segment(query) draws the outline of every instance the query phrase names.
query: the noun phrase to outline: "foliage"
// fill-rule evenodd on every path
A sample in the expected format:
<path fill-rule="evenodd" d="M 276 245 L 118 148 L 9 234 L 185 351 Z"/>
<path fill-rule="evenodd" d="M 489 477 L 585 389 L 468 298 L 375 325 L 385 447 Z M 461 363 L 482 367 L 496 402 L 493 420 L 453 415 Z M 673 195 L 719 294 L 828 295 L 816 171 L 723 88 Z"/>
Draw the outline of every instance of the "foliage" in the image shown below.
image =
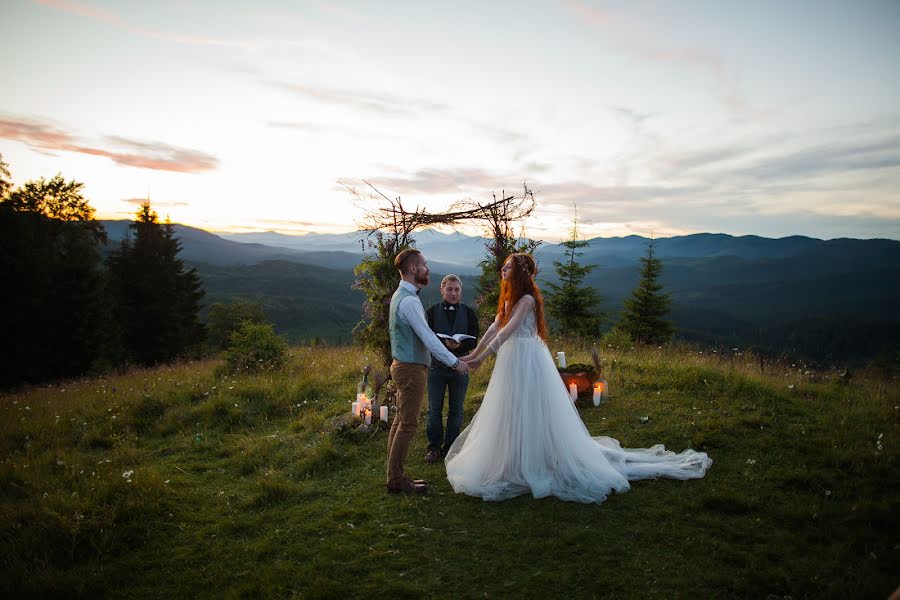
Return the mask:
<path fill-rule="evenodd" d="M 275 333 L 272 324 L 247 321 L 243 321 L 231 335 L 228 349 L 224 351 L 223 356 L 227 373 L 256 373 L 283 369 L 288 355 L 288 347 L 284 340 Z"/>
<path fill-rule="evenodd" d="M 211 305 L 206 318 L 207 340 L 211 347 L 221 350 L 228 348 L 231 335 L 239 329 L 244 322 L 257 323 L 264 323 L 268 322 L 266 315 L 259 302 L 233 301 L 226 303 L 218 302 Z"/>
<path fill-rule="evenodd" d="M 420 229 L 432 226 L 450 226 L 466 222 L 482 223 L 490 240 L 487 245 L 488 258 L 479 265 L 482 271 L 478 286 L 480 292 L 476 302 L 484 329 L 493 318 L 499 296 L 499 273 L 503 263 L 511 252 L 532 252 L 539 243 L 513 235 L 513 226 L 525 220 L 536 206 L 533 194 L 526 184 L 522 196 L 501 194 L 499 200 L 494 194 L 492 202 L 482 204 L 469 200 L 456 203 L 447 212 L 431 213 L 419 208 L 409 210 L 403 206 L 400 198 L 390 199 L 369 183 L 365 182 L 377 194 L 370 197 L 383 205 L 367 209 L 363 229 L 376 237 L 376 243 L 369 246 L 376 248 L 375 254 L 368 257 L 370 264 L 361 269 L 363 280 L 357 282 L 356 288 L 366 290 L 366 321 L 361 324 L 360 337 L 381 357 L 384 352 L 384 333 L 379 337 L 378 332 L 371 329 L 375 314 L 388 311 L 381 305 L 384 295 L 389 299 L 396 287 L 396 275 L 385 289 L 379 287 L 380 275 L 386 266 L 386 257 L 393 250 L 393 257 L 403 249 L 413 245 L 412 233 Z M 349 188 L 353 196 L 360 197 L 354 189 Z M 390 357 L 388 344 L 388 362 Z"/>
<path fill-rule="evenodd" d="M 502 203 L 496 201 L 491 205 L 482 218 L 485 231 L 487 256 L 479 265 L 479 273 L 476 285 L 478 293 L 476 300 L 477 313 L 481 322 L 482 330 L 486 330 L 496 315 L 500 292 L 500 272 L 507 258 L 513 253 L 532 253 L 540 245 L 539 241 L 532 240 L 516 232 L 516 228 L 530 215 L 535 203 L 532 191 L 526 185 L 522 196 L 518 198 L 501 193 Z"/>
<path fill-rule="evenodd" d="M 4 199 L 13 186 L 11 179 L 11 175 L 8 169 L 9 165 L 2 160 L 2 154 L 0 154 L 0 202 Z"/>
<path fill-rule="evenodd" d="M 567 363 L 566 367 L 558 367 L 557 370 L 562 373 L 582 373 L 596 374 L 597 370 L 593 365 L 586 363 Z"/>
<path fill-rule="evenodd" d="M 160 224 L 148 201 L 140 207 L 135 221 L 129 227 L 134 239 L 126 238 L 108 257 L 107 262 L 116 309 L 117 321 L 121 324 L 126 351 L 131 359 L 142 364 L 154 364 L 197 351 L 205 336 L 205 331 L 199 320 L 200 301 L 204 294 L 196 269 L 186 269 L 178 256 L 180 244 L 174 235 L 171 223 Z"/>
<path fill-rule="evenodd" d="M 357 278 L 352 287 L 362 291 L 366 298 L 363 306 L 364 318 L 355 328 L 354 333 L 375 356 L 382 367 L 388 368 L 392 360 L 389 333 L 389 312 L 391 298 L 398 285 L 398 274 L 394 264 L 394 259 L 401 251 L 414 244 L 414 240 L 408 235 L 377 231 L 369 236 L 368 244 L 371 251 L 353 271 Z"/>
<path fill-rule="evenodd" d="M 111 317 L 99 244 L 106 238 L 104 228 L 92 218 L 94 213 L 80 192 L 82 184 L 72 181 L 67 183 L 58 175 L 50 182 L 30 182 L 8 194 L 0 203 L 0 278 L 7 283 L 7 290 L 0 298 L 0 324 L 5 341 L 0 359 L 0 386 L 9 386 L 25 382 L 35 383 L 57 378 L 77 376 L 115 362 L 117 358 L 116 327 Z"/>
<path fill-rule="evenodd" d="M 672 322 L 664 319 L 670 308 L 671 302 L 670 295 L 662 292 L 663 286 L 657 280 L 662 271 L 662 261 L 653 254 L 653 239 L 648 242 L 647 256 L 640 259 L 643 265 L 639 282 L 631 297 L 624 301 L 625 308 L 617 327 L 628 334 L 634 342 L 654 344 L 663 343 L 670 340 L 674 332 Z"/>
<path fill-rule="evenodd" d="M 597 265 L 580 265 L 576 258 L 582 254 L 578 250 L 589 245 L 586 240 L 578 240 L 577 221 L 572 229 L 570 238 L 560 244 L 565 247 L 565 262 L 554 261 L 554 267 L 559 279 L 559 283 L 548 282 L 549 288 L 546 303 L 548 313 L 564 336 L 591 338 L 599 333 L 603 318 L 597 309 L 602 300 L 594 286 L 582 285 L 585 278 Z"/>
<path fill-rule="evenodd" d="M 625 354 L 603 353 L 612 397 L 597 409 L 584 397 L 575 406 L 592 435 L 616 437 L 624 447 L 647 447 L 660 441 L 675 452 L 691 446 L 709 452 L 715 462 L 705 479 L 685 482 L 662 479 L 632 482 L 630 491 L 610 496 L 600 507 L 525 496 L 497 504 L 452 492 L 442 464 L 426 464 L 424 427 L 415 436 L 408 461 L 410 474 L 430 480 L 425 497 L 400 497 L 383 493 L 386 434 L 343 436 L 335 423 L 348 413 L 364 358 L 356 348 L 294 348 L 284 371 L 224 377 L 215 374 L 219 361 L 186 362 L 38 388 L 0 399 L 0 515 L 0 569 L 7 597 L 66 596 L 442 597 L 449 587 L 455 597 L 778 598 L 887 598 L 896 586 L 900 496 L 900 435 L 895 420 L 900 397 L 894 382 L 860 370 L 850 385 L 838 384 L 838 374 L 791 362 L 764 365 L 752 356 L 709 356 L 672 345 L 660 350 L 644 346 Z M 488 363 L 471 377 L 465 409 L 467 423 L 481 402 L 491 372 Z M 586 348 L 567 347 L 572 362 L 591 362 Z M 526 556 L 543 556 L 540 565 L 522 561 Z"/>
<path fill-rule="evenodd" d="M 96 213 L 82 193 L 84 184 L 73 180 L 67 182 L 59 173 L 48 181 L 42 177 L 35 181 L 28 181 L 23 186 L 12 191 L 7 201 L 12 209 L 21 212 L 32 212 L 42 214 L 50 218 L 62 221 L 93 221 Z"/>
<path fill-rule="evenodd" d="M 616 326 L 602 337 L 601 342 L 602 347 L 606 348 L 610 348 L 620 352 L 625 352 L 634 347 L 634 342 L 629 334 L 618 326 Z"/>

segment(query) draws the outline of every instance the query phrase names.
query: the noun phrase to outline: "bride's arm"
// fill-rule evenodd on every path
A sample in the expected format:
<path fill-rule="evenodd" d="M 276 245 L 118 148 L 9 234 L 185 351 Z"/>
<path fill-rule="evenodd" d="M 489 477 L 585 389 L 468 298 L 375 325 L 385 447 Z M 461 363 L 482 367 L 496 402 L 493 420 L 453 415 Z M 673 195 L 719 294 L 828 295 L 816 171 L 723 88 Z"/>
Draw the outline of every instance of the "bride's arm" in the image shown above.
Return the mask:
<path fill-rule="evenodd" d="M 496 319 L 489 330 L 490 337 L 486 334 L 478 348 L 467 358 L 470 364 L 474 362 L 476 367 L 480 364 L 489 352 L 496 353 L 505 341 L 511 337 L 527 315 L 535 306 L 534 298 L 529 295 L 525 295 L 517 302 L 512 311 L 509 321 L 500 329 Z"/>
<path fill-rule="evenodd" d="M 475 349 L 467 355 L 460 359 L 467 362 L 475 359 L 480 355 L 484 353 L 485 348 L 489 345 L 496 335 L 499 329 L 498 318 L 496 317 L 482 337 Z"/>
<path fill-rule="evenodd" d="M 529 313 L 534 310 L 535 301 L 532 295 L 524 295 L 516 304 L 513 308 L 509 321 L 507 323 L 488 344 L 491 351 L 497 353 L 501 345 L 514 334 Z"/>

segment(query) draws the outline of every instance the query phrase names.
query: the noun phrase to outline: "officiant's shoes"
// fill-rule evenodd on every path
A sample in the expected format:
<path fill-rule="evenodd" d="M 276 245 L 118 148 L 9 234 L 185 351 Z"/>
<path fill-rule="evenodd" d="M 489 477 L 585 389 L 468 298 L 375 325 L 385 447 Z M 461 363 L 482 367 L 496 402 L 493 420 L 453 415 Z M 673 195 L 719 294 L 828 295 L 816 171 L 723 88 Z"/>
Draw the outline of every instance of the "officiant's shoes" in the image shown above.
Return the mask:
<path fill-rule="evenodd" d="M 427 486 L 423 483 L 416 483 L 410 479 L 403 479 L 398 483 L 387 485 L 387 493 L 423 494 L 427 492 Z"/>
<path fill-rule="evenodd" d="M 440 450 L 432 448 L 433 449 L 429 449 L 425 457 L 425 461 L 429 463 L 436 463 L 442 461 L 442 454 Z"/>

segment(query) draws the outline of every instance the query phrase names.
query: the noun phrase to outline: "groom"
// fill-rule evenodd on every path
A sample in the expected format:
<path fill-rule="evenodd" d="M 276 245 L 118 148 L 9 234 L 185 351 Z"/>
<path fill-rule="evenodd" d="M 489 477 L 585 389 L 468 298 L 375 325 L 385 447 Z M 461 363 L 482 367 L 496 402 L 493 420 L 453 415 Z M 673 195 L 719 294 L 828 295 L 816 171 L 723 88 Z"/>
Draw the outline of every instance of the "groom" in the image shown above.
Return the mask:
<path fill-rule="evenodd" d="M 428 490 L 424 481 L 411 479 L 406 476 L 404 467 L 410 444 L 418 427 L 418 420 L 425 391 L 428 370 L 432 354 L 442 362 L 460 373 L 468 373 L 468 366 L 450 352 L 428 326 L 423 306 L 417 295 L 420 288 L 429 284 L 429 270 L 425 257 L 417 249 L 406 249 L 398 254 L 394 262 L 402 279 L 390 302 L 389 325 L 392 358 L 391 375 L 396 387 L 396 404 L 397 412 L 391 427 L 387 444 L 387 492 L 392 493 L 424 493 Z"/>

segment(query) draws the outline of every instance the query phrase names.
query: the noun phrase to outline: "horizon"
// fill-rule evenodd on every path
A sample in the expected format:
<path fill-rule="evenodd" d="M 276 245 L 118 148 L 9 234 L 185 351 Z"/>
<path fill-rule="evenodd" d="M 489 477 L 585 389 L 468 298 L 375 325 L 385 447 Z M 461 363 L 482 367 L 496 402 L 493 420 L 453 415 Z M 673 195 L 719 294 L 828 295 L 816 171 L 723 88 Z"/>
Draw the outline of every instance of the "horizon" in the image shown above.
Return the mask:
<path fill-rule="evenodd" d="M 802 238 L 820 241 L 848 240 L 867 241 L 883 240 L 894 241 L 900 241 L 894 238 L 878 237 L 864 238 L 843 236 L 830 238 L 824 238 L 799 234 L 793 234 L 776 237 L 754 234 L 733 234 L 722 232 L 706 231 L 664 236 L 658 235 L 651 236 L 655 240 L 705 235 L 716 236 L 726 236 L 736 238 L 752 237 L 769 240 L 781 240 L 791 238 Z M 193 225 L 172 221 L 172 225 L 179 225 L 196 229 L 218 236 L 262 235 L 271 234 L 289 237 L 302 237 L 310 235 L 328 235 L 341 236 L 364 233 L 364 230 L 354 230 L 333 232 L 316 232 L 288 233 L 275 230 L 248 231 L 240 232 L 206 229 Z M 633 233 L 627 235 L 611 236 L 598 235 L 589 238 L 579 236 L 579 240 L 590 241 L 598 239 L 624 239 L 630 237 L 638 237 L 642 239 L 652 239 L 650 236 Z M 444 235 L 460 235 L 473 238 L 485 238 L 480 234 L 469 234 L 454 230 L 449 232 L 433 227 L 429 227 L 416 232 L 434 231 Z M 557 240 L 543 238 L 536 240 L 544 243 L 559 244 L 568 238 Z M 134 222 L 133 219 L 120 218 L 116 219 L 105 219 L 97 217 L 101 221 L 123 221 Z"/>
<path fill-rule="evenodd" d="M 400 1 L 385 7 L 362 2 L 271 2 L 125 4 L 111 0 L 4 0 L 0 9 L 0 48 L 10 60 L 0 111 L 0 151 L 16 185 L 58 173 L 85 184 L 85 195 L 101 219 L 129 218 L 148 196 L 159 216 L 215 233 L 275 230 L 290 236 L 355 230 L 374 188 L 406 205 L 440 213 L 458 200 L 489 201 L 493 193 L 519 193 L 526 181 L 538 202 L 533 216 L 523 224 L 526 237 L 557 241 L 567 239 L 575 219 L 583 238 L 638 236 L 663 238 L 716 231 L 731 236 L 900 239 L 900 39 L 893 30 L 900 21 L 900 4 L 891 1 L 724 4 L 705 0 L 686 6 L 650 0 L 622 6 L 591 0 L 544 0 L 516 8 L 514 36 L 506 4 L 456 3 L 452 7 Z"/>

